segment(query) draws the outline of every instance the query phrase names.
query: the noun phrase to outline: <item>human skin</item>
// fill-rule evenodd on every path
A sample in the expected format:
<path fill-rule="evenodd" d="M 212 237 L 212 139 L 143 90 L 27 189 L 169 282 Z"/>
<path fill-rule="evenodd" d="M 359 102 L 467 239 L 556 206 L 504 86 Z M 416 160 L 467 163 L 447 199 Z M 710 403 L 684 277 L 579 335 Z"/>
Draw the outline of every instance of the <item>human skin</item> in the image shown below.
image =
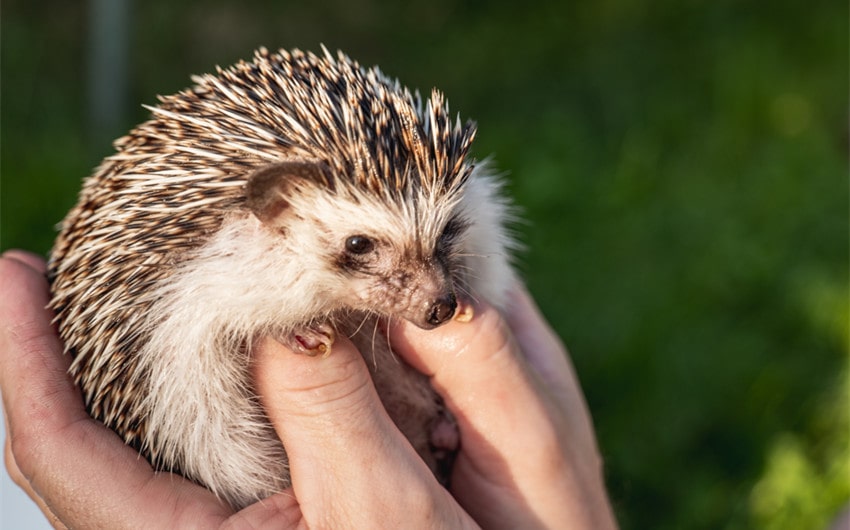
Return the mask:
<path fill-rule="evenodd" d="M 515 286 L 504 318 L 487 305 L 467 306 L 471 320 L 458 319 L 427 332 L 401 322 L 389 325 L 387 330 L 397 354 L 428 376 L 458 421 L 460 447 L 448 490 L 440 485 L 387 415 L 375 391 L 362 357 L 346 337 L 338 337 L 328 357 L 295 354 L 271 338 L 258 339 L 252 364 L 258 394 L 290 456 L 293 487 L 236 512 L 205 489 L 178 476 L 155 470 L 108 428 L 87 416 L 80 393 L 66 373 L 70 361 L 51 325 L 43 260 L 25 252 L 9 251 L 0 260 L 0 381 L 7 432 L 5 459 L 7 470 L 57 528 L 321 528 L 325 527 L 520 528 L 548 527 L 601 529 L 617 528 L 604 487 L 602 464 L 587 407 L 565 350 L 522 286 Z"/>

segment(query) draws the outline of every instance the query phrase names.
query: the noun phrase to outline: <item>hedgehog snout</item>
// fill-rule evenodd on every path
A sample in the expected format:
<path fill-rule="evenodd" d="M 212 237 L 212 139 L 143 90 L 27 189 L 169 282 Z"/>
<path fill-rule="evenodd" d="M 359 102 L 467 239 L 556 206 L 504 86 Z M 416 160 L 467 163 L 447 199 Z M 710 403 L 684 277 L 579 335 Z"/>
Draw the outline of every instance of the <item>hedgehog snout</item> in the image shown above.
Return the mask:
<path fill-rule="evenodd" d="M 433 329 L 445 323 L 453 317 L 458 304 L 454 293 L 450 291 L 432 300 L 425 303 L 421 313 L 413 315 L 413 318 L 408 317 L 407 319 L 418 327 L 425 330 Z"/>
<path fill-rule="evenodd" d="M 437 327 L 452 318 L 457 307 L 457 301 L 454 293 L 450 292 L 434 301 L 428 309 L 426 313 L 426 322 L 433 327 Z"/>

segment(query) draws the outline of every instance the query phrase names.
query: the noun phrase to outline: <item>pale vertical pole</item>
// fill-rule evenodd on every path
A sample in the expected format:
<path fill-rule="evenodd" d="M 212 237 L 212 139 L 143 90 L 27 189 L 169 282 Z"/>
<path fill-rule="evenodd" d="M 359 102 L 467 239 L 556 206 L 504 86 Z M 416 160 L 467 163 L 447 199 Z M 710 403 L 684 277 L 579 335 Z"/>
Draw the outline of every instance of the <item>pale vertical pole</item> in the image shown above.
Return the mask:
<path fill-rule="evenodd" d="M 128 56 L 130 33 L 130 0 L 89 0 L 88 7 L 87 98 L 89 134 L 92 150 L 102 155 L 111 140 L 121 134 L 122 128 L 126 127 L 128 90 Z"/>

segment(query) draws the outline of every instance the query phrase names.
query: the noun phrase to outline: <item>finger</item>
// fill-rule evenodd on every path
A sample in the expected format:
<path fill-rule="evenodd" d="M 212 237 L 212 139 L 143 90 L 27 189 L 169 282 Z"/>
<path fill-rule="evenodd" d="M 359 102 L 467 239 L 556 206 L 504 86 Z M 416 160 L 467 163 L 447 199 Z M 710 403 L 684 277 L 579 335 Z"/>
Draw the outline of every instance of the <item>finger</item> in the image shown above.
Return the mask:
<path fill-rule="evenodd" d="M 221 530 L 251 529 L 256 530 L 267 529 L 271 530 L 297 528 L 306 528 L 300 507 L 291 488 L 253 504 L 236 513 L 221 525 Z"/>
<path fill-rule="evenodd" d="M 440 513 L 435 502 L 450 502 L 448 494 L 437 483 L 430 471 L 392 422 L 379 400 L 362 357 L 351 342 L 344 337 L 338 337 L 327 357 L 297 354 L 270 338 L 259 340 L 254 353 L 254 374 L 259 396 L 288 453 L 294 493 L 308 522 L 313 524 L 345 521 L 352 527 L 370 527 L 377 521 L 384 521 L 389 526 L 403 526 L 402 520 L 393 518 L 426 512 L 438 519 L 449 512 Z"/>
<path fill-rule="evenodd" d="M 563 440 L 569 433 L 565 418 L 537 377 L 527 364 L 505 322 L 494 308 L 484 305 L 474 307 L 472 320 L 466 321 L 454 320 L 435 330 L 424 331 L 404 323 L 391 328 L 391 339 L 394 349 L 403 357 L 431 376 L 433 385 L 457 419 L 462 448 L 454 467 L 452 478 L 452 491 L 461 504 L 484 527 L 524 527 L 530 522 L 510 518 L 520 517 L 531 507 L 539 514 L 564 506 L 564 495 L 568 493 L 579 499 L 583 498 L 577 483 L 568 483 L 567 456 L 562 449 Z M 570 504 L 580 508 L 581 502 Z M 547 520 L 557 520 L 557 514 Z"/>
<path fill-rule="evenodd" d="M 150 526 L 171 527 L 175 519 L 194 524 L 198 521 L 223 520 L 229 513 L 209 492 L 178 477 L 154 473 L 150 466 L 112 432 L 86 414 L 79 392 L 67 375 L 69 361 L 51 327 L 51 314 L 46 308 L 48 292 L 45 277 L 16 259 L 2 258 L 0 262 L 0 388 L 7 417 L 12 459 L 31 489 L 25 488 L 43 500 L 48 509 L 70 527 L 138 527 L 140 516 L 150 517 Z"/>
<path fill-rule="evenodd" d="M 574 424 L 525 359 L 550 357 L 553 353 L 523 355 L 507 324 L 493 307 L 482 304 L 473 308 L 472 318 L 456 319 L 433 331 L 424 331 L 404 323 L 391 327 L 390 336 L 394 350 L 431 377 L 433 385 L 457 419 L 461 438 L 461 449 L 452 474 L 452 491 L 466 510 L 484 527 L 525 527 L 533 523 L 522 518 L 529 510 L 541 517 L 540 521 L 586 521 L 584 527 L 593 528 L 596 515 L 601 512 L 602 521 L 608 517 L 607 506 L 599 507 L 588 499 L 605 498 L 596 446 L 586 445 L 591 433 L 574 434 L 570 429 L 576 424 L 580 430 L 589 429 L 589 419 L 581 418 Z M 547 341 L 538 342 L 527 339 L 528 344 L 546 348 Z M 529 315 L 520 313 L 513 322 L 520 323 Z M 542 330 L 539 323 L 528 320 L 538 332 Z M 571 399 L 581 399 L 580 395 L 571 395 Z"/>
<path fill-rule="evenodd" d="M 66 528 L 50 509 L 44 501 L 33 489 L 30 483 L 23 475 L 18 467 L 13 455 L 11 447 L 10 437 L 7 435 L 4 444 L 4 463 L 8 473 L 13 482 L 23 490 L 38 507 L 55 529 Z M 4 411 L 4 421 L 7 434 L 10 428 Z"/>
<path fill-rule="evenodd" d="M 523 284 L 516 282 L 512 288 L 509 298 L 510 302 L 505 309 L 504 318 L 519 343 L 522 352 L 534 368 L 549 382 L 559 385 L 573 377 L 573 371 L 569 361 L 567 352 L 560 340 L 545 320 L 536 304 Z"/>
<path fill-rule="evenodd" d="M 571 432 L 588 446 L 596 446 L 589 410 L 576 373 L 567 351 L 559 338 L 546 321 L 523 284 L 516 283 L 512 289 L 510 300 L 505 312 L 505 318 L 519 345 L 521 352 L 555 398 L 556 404 L 562 408 L 564 413 L 571 421 Z"/>
<path fill-rule="evenodd" d="M 469 429 L 468 433 L 460 432 L 465 445 L 472 436 L 480 442 L 486 441 L 494 448 L 500 438 L 515 431 L 517 419 L 530 420 L 525 402 L 535 402 L 538 382 L 518 352 L 518 347 L 507 325 L 494 308 L 481 304 L 472 309 L 473 315 L 469 322 L 454 320 L 437 329 L 424 331 L 404 321 L 391 326 L 390 339 L 394 349 L 416 368 L 432 378 L 432 383 L 459 421 L 459 427 Z"/>
<path fill-rule="evenodd" d="M 40 256 L 33 253 L 21 250 L 13 249 L 3 253 L 2 257 L 16 260 L 28 266 L 37 272 L 44 274 L 46 271 L 46 264 L 44 259 Z"/>
<path fill-rule="evenodd" d="M 45 278 L 25 263 L 13 258 L 3 257 L 0 261 L 0 319 L 3 327 L 0 331 L 0 353 L 3 357 L 0 369 L 4 401 L 11 429 L 17 429 L 17 435 L 23 435 L 23 426 L 55 422 L 58 417 L 68 417 L 73 420 L 78 420 L 86 417 L 78 392 L 66 373 L 69 366 L 69 359 L 63 354 L 61 345 L 51 326 L 52 315 L 46 308 L 48 301 L 48 291 Z M 34 374 L 41 377 L 26 377 L 27 374 Z M 21 406 L 21 402 L 27 404 L 31 409 Z"/>

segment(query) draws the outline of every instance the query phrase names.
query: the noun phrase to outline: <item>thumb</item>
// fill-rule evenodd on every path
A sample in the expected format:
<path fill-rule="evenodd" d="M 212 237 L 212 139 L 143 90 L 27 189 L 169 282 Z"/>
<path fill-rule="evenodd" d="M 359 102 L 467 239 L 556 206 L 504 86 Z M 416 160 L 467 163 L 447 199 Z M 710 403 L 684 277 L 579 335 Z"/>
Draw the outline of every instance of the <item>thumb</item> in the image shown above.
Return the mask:
<path fill-rule="evenodd" d="M 323 356 L 311 356 L 295 352 L 274 339 L 266 337 L 259 340 L 254 351 L 253 368 L 257 392 L 273 426 L 287 449 L 291 462 L 291 475 L 307 472 L 299 467 L 300 462 L 326 461 L 337 456 L 341 445 L 351 447 L 373 437 L 374 432 L 387 430 L 390 422 L 381 406 L 362 358 L 352 343 L 344 337 L 337 337 L 330 354 Z"/>
<path fill-rule="evenodd" d="M 409 497 L 407 505 L 422 505 L 422 491 L 432 492 L 439 487 L 427 467 L 393 423 L 381 403 L 362 357 L 353 344 L 343 336 L 338 336 L 328 356 L 311 356 L 296 353 L 271 338 L 260 339 L 256 345 L 253 366 L 257 392 L 276 431 L 287 451 L 294 494 L 307 522 L 328 521 L 359 521 L 364 528 L 385 516 L 386 497 L 394 495 L 401 507 L 405 505 L 399 497 Z"/>
<path fill-rule="evenodd" d="M 478 473 L 498 483 L 505 476 L 527 474 L 528 470 L 505 468 L 518 467 L 519 455 L 527 455 L 529 447 L 557 446 L 559 418 L 553 403 L 542 389 L 542 384 L 527 362 L 506 322 L 495 308 L 482 303 L 464 308 L 461 316 L 434 330 L 424 331 L 403 322 L 391 327 L 390 336 L 394 350 L 413 366 L 430 377 L 432 384 L 456 419 L 460 433 L 462 452 L 455 466 L 452 485 L 459 485 L 457 473 L 471 463 Z"/>

